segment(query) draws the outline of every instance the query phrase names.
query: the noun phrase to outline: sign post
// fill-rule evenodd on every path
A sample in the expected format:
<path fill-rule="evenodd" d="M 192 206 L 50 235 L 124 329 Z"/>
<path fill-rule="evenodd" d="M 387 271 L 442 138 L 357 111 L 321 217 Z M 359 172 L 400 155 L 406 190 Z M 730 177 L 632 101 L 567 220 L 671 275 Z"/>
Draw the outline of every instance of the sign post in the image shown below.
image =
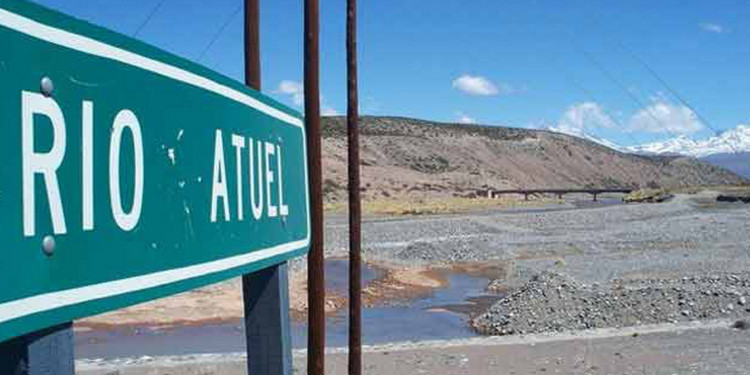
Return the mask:
<path fill-rule="evenodd" d="M 289 305 L 289 294 L 287 263 L 282 263 L 242 276 L 245 315 L 246 345 L 248 373 L 255 375 L 291 375 L 293 371 Z M 245 0 L 245 79 L 248 86 L 260 92 L 261 87 L 259 29 L 259 0 Z"/>
<path fill-rule="evenodd" d="M 60 325 L 44 329 L 9 340 L 0 344 L 0 374 L 25 375 L 74 375 L 74 352 L 73 331 L 71 322 Z"/>
<path fill-rule="evenodd" d="M 21 358 L 32 373 L 49 350 L 69 350 L 72 362 L 72 335 L 69 321 L 189 290 L 237 276 L 254 273 L 279 282 L 251 285 L 249 295 L 258 295 L 257 302 L 248 306 L 250 313 L 278 298 L 285 304 L 285 269 L 276 266 L 307 252 L 311 237 L 307 160 L 307 139 L 302 117 L 297 112 L 237 82 L 188 61 L 132 39 L 22 0 L 4 0 L 0 5 L 0 99 L 0 158 L 6 162 L 0 170 L 0 233 L 3 243 L 0 273 L 0 365 L 8 358 Z M 49 373 L 68 374 L 68 370 L 58 369 Z"/>

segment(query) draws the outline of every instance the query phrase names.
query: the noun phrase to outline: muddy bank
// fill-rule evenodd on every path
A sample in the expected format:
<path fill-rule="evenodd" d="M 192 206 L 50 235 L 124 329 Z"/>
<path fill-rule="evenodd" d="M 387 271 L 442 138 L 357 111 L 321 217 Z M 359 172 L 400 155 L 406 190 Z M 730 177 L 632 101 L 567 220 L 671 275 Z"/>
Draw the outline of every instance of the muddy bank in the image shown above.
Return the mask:
<path fill-rule="evenodd" d="M 469 317 L 484 311 L 501 296 L 486 292 L 489 279 L 503 275 L 496 267 L 466 265 L 455 268 L 435 268 L 428 270 L 400 268 L 393 272 L 379 273 L 366 266 L 364 274 L 373 278 L 365 291 L 365 307 L 362 312 L 364 341 L 367 345 L 397 342 L 476 337 L 477 333 L 470 329 L 468 323 Z M 125 357 L 177 355 L 200 353 L 223 353 L 243 350 L 245 346 L 243 320 L 163 327 L 145 326 L 113 326 L 95 330 L 79 331 L 76 337 L 76 355 L 80 358 L 96 358 L 111 359 Z M 348 338 L 348 310 L 344 308 L 326 317 L 326 343 L 330 346 L 345 346 Z M 291 326 L 292 345 L 296 348 L 306 347 L 307 331 L 306 319 L 293 319 Z M 345 263 L 332 268 L 340 271 L 329 275 L 327 284 L 334 287 L 348 280 L 341 277 L 342 271 L 347 271 Z M 402 280 L 408 280 L 410 285 L 405 286 Z"/>
<path fill-rule="evenodd" d="M 76 323 L 76 330 L 80 332 L 95 330 L 135 327 L 153 329 L 168 329 L 173 327 L 228 323 L 241 321 L 244 315 L 241 280 L 235 279 L 166 298 L 152 301 L 81 320 Z M 447 286 L 447 278 L 440 272 L 430 267 L 400 266 L 392 264 L 370 262 L 365 265 L 363 303 L 368 307 L 406 301 L 431 293 L 434 289 Z M 328 275 L 325 306 L 327 316 L 333 316 L 347 306 L 346 289 L 348 285 L 346 279 L 341 280 L 342 267 L 347 267 L 347 261 L 335 258 L 326 260 Z M 295 321 L 305 321 L 307 313 L 307 275 L 301 268 L 291 272 L 289 279 L 290 289 L 290 313 Z"/>

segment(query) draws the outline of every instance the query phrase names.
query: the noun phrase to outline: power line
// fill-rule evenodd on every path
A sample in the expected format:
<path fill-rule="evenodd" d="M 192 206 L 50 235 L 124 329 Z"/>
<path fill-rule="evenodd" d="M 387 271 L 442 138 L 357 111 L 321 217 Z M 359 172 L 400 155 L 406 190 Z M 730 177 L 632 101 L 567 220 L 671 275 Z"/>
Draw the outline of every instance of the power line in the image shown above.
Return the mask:
<path fill-rule="evenodd" d="M 570 76 L 566 75 L 565 77 L 569 84 L 575 87 L 585 95 L 586 97 L 595 102 L 597 101 L 595 96 L 587 89 L 580 84 L 573 80 Z M 613 116 L 606 116 L 613 122 L 614 122 L 617 127 L 621 129 L 626 136 L 636 145 L 642 143 L 635 139 L 635 137 L 631 133 L 627 132 L 625 126 L 617 119 Z"/>
<path fill-rule="evenodd" d="M 562 66 L 557 66 L 563 71 L 562 75 L 566 82 L 582 92 L 585 97 L 590 100 L 597 102 L 597 97 L 589 90 L 582 85 L 577 82 L 573 77 L 570 70 Z M 607 117 L 619 128 L 622 133 L 630 139 L 633 143 L 635 145 L 641 144 L 641 142 L 635 139 L 633 135 L 627 131 L 626 127 L 620 121 L 614 117 L 607 114 Z M 547 53 L 554 60 L 554 55 L 549 51 L 543 48 L 543 52 Z"/>
<path fill-rule="evenodd" d="M 609 80 L 615 84 L 622 91 L 644 112 L 664 129 L 671 137 L 677 137 L 677 135 L 670 130 L 666 124 L 653 113 L 652 109 L 647 106 L 636 96 L 620 81 L 613 75 L 592 55 L 582 48 L 579 48 L 579 52 Z"/>
<path fill-rule="evenodd" d="M 670 85 L 649 65 L 641 58 L 626 46 L 621 41 L 617 40 L 620 47 L 632 57 L 636 61 L 641 65 L 663 86 L 684 106 L 688 108 L 691 112 L 695 114 L 697 118 L 718 136 L 720 133 L 709 121 Z M 726 144 L 735 152 L 738 152 L 730 142 Z"/>
<path fill-rule="evenodd" d="M 156 13 L 162 6 L 166 1 L 167 0 L 160 0 L 156 5 L 151 11 L 146 18 L 139 26 L 132 35 L 133 38 L 137 37 L 144 28 L 150 21 Z"/>
<path fill-rule="evenodd" d="M 218 30 L 211 40 L 206 46 L 198 57 L 197 60 L 198 62 L 202 61 L 206 54 L 211 48 L 213 45 L 220 37 L 228 26 L 242 9 L 243 7 L 241 3 L 225 21 Z"/>
<path fill-rule="evenodd" d="M 673 137 L 677 136 L 670 131 L 668 127 L 664 126 L 664 123 L 652 113 L 651 109 L 647 106 L 629 90 L 625 86 L 622 82 L 617 79 L 596 59 L 588 52 L 578 45 L 575 31 L 571 30 L 569 35 L 571 43 L 576 50 L 582 55 L 604 75 L 609 80 L 613 83 L 631 99 L 641 111 L 646 113 L 655 121 L 661 125 L 663 129 Z M 636 145 L 640 143 L 631 134 L 627 132 L 627 128 L 620 122 L 610 115 L 609 117 L 616 125 L 622 129 L 624 134 Z M 595 98 L 589 91 L 573 81 L 567 74 L 566 80 L 581 91 L 588 97 Z"/>
<path fill-rule="evenodd" d="M 612 82 L 619 88 L 639 107 L 643 110 L 647 112 L 653 120 L 661 124 L 666 130 L 667 128 L 660 119 L 655 116 L 645 104 L 636 96 L 620 81 L 613 75 L 592 55 L 588 52 L 580 48 L 580 53 L 602 73 L 606 78 Z"/>
<path fill-rule="evenodd" d="M 593 55 L 588 52 L 577 43 L 575 30 L 573 31 L 571 37 L 572 44 L 578 51 L 581 54 L 605 76 L 609 80 L 613 83 L 631 99 L 642 112 L 647 114 L 653 120 L 660 125 L 662 129 L 672 137 L 677 137 L 677 135 L 671 131 L 665 123 L 654 114 L 651 108 L 645 105 L 646 104 L 636 96 L 620 81 L 596 59 Z"/>
<path fill-rule="evenodd" d="M 615 34 L 609 33 L 610 37 L 616 41 L 619 47 L 637 62 L 675 98 L 684 106 L 688 108 L 691 112 L 695 114 L 697 118 L 718 136 L 721 133 L 712 125 L 710 121 L 706 118 L 693 106 L 675 89 L 662 78 L 645 60 L 638 55 L 619 38 Z M 593 18 L 594 23 L 598 25 L 600 30 L 604 30 L 600 22 Z M 731 143 L 727 142 L 727 145 L 731 148 L 734 153 L 738 152 Z"/>

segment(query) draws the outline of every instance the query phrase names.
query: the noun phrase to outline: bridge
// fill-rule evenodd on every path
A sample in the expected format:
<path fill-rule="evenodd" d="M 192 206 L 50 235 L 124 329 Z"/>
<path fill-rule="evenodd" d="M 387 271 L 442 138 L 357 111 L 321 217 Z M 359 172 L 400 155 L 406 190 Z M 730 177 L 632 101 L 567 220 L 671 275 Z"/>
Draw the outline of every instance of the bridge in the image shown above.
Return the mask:
<path fill-rule="evenodd" d="M 598 200 L 598 195 L 606 193 L 614 193 L 629 194 L 635 189 L 630 188 L 584 188 L 562 189 L 538 189 L 520 189 L 500 190 L 486 189 L 486 194 L 488 198 L 494 198 L 508 194 L 515 194 L 524 195 L 524 199 L 528 200 L 530 195 L 539 194 L 552 194 L 557 195 L 559 199 L 562 199 L 563 195 L 576 193 L 581 194 L 592 194 L 594 202 Z"/>

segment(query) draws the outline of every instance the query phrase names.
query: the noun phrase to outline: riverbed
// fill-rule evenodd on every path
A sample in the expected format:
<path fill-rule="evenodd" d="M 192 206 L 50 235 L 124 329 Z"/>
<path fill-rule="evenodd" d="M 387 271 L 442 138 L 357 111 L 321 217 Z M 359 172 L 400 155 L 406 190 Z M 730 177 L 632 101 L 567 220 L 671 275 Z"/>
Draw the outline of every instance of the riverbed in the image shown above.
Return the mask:
<path fill-rule="evenodd" d="M 750 268 L 750 245 L 746 237 L 750 230 L 750 206 L 715 203 L 715 192 L 680 194 L 667 203 L 621 205 L 614 199 L 592 202 L 586 197 L 539 208 L 520 208 L 467 214 L 392 218 L 367 218 L 363 227 L 363 251 L 367 266 L 363 275 L 368 287 L 376 284 L 396 270 L 409 269 L 420 275 L 433 277 L 438 281 L 413 293 L 377 299 L 363 310 L 365 344 L 446 339 L 470 338 L 476 335 L 467 324 L 471 315 L 484 310 L 498 295 L 488 295 L 485 289 L 490 279 L 507 278 L 506 289 L 512 290 L 536 273 L 552 268 L 585 285 L 606 284 L 616 279 L 633 280 L 656 277 L 678 278 L 741 272 Z M 77 334 L 77 357 L 83 358 L 200 353 L 242 352 L 244 344 L 237 280 L 215 289 L 186 297 L 194 305 L 204 306 L 218 299 L 238 304 L 234 310 L 217 321 L 199 321 L 189 324 L 138 324 L 79 330 Z M 326 247 L 329 295 L 335 296 L 327 320 L 327 346 L 345 346 L 346 330 L 346 263 L 340 259 L 346 252 L 346 221 L 344 216 L 332 216 L 326 222 Z M 490 275 L 462 270 L 458 265 L 502 264 L 504 275 Z M 294 347 L 304 347 L 306 327 L 303 319 L 296 319 L 291 327 Z M 302 258 L 290 265 L 292 282 L 305 271 Z M 290 282 L 293 296 L 304 287 L 304 283 Z M 171 305 L 165 301 L 158 307 L 168 309 Z M 398 288 L 410 289 L 399 283 Z"/>
<path fill-rule="evenodd" d="M 474 337 L 478 335 L 467 325 L 468 317 L 483 311 L 501 296 L 486 292 L 489 277 L 474 275 L 460 270 L 441 269 L 433 271 L 437 277 L 446 281 L 442 287 L 432 290 L 428 294 L 400 301 L 385 301 L 363 309 L 363 339 L 366 346 L 391 342 L 415 341 Z M 164 328 L 144 325 L 113 327 L 107 329 L 85 330 L 76 334 L 76 357 L 81 358 L 98 358 L 107 359 L 125 357 L 180 355 L 202 353 L 241 352 L 245 347 L 244 327 L 241 319 L 226 322 L 177 326 Z M 326 284 L 328 293 L 343 294 L 348 286 L 348 261 L 341 259 L 328 259 L 326 263 Z M 348 309 L 340 309 L 326 320 L 327 346 L 345 346 L 347 342 Z M 307 325 L 305 319 L 293 319 L 291 328 L 293 348 L 302 348 L 306 346 Z M 364 287 L 385 276 L 385 270 L 367 262 L 362 271 Z"/>

